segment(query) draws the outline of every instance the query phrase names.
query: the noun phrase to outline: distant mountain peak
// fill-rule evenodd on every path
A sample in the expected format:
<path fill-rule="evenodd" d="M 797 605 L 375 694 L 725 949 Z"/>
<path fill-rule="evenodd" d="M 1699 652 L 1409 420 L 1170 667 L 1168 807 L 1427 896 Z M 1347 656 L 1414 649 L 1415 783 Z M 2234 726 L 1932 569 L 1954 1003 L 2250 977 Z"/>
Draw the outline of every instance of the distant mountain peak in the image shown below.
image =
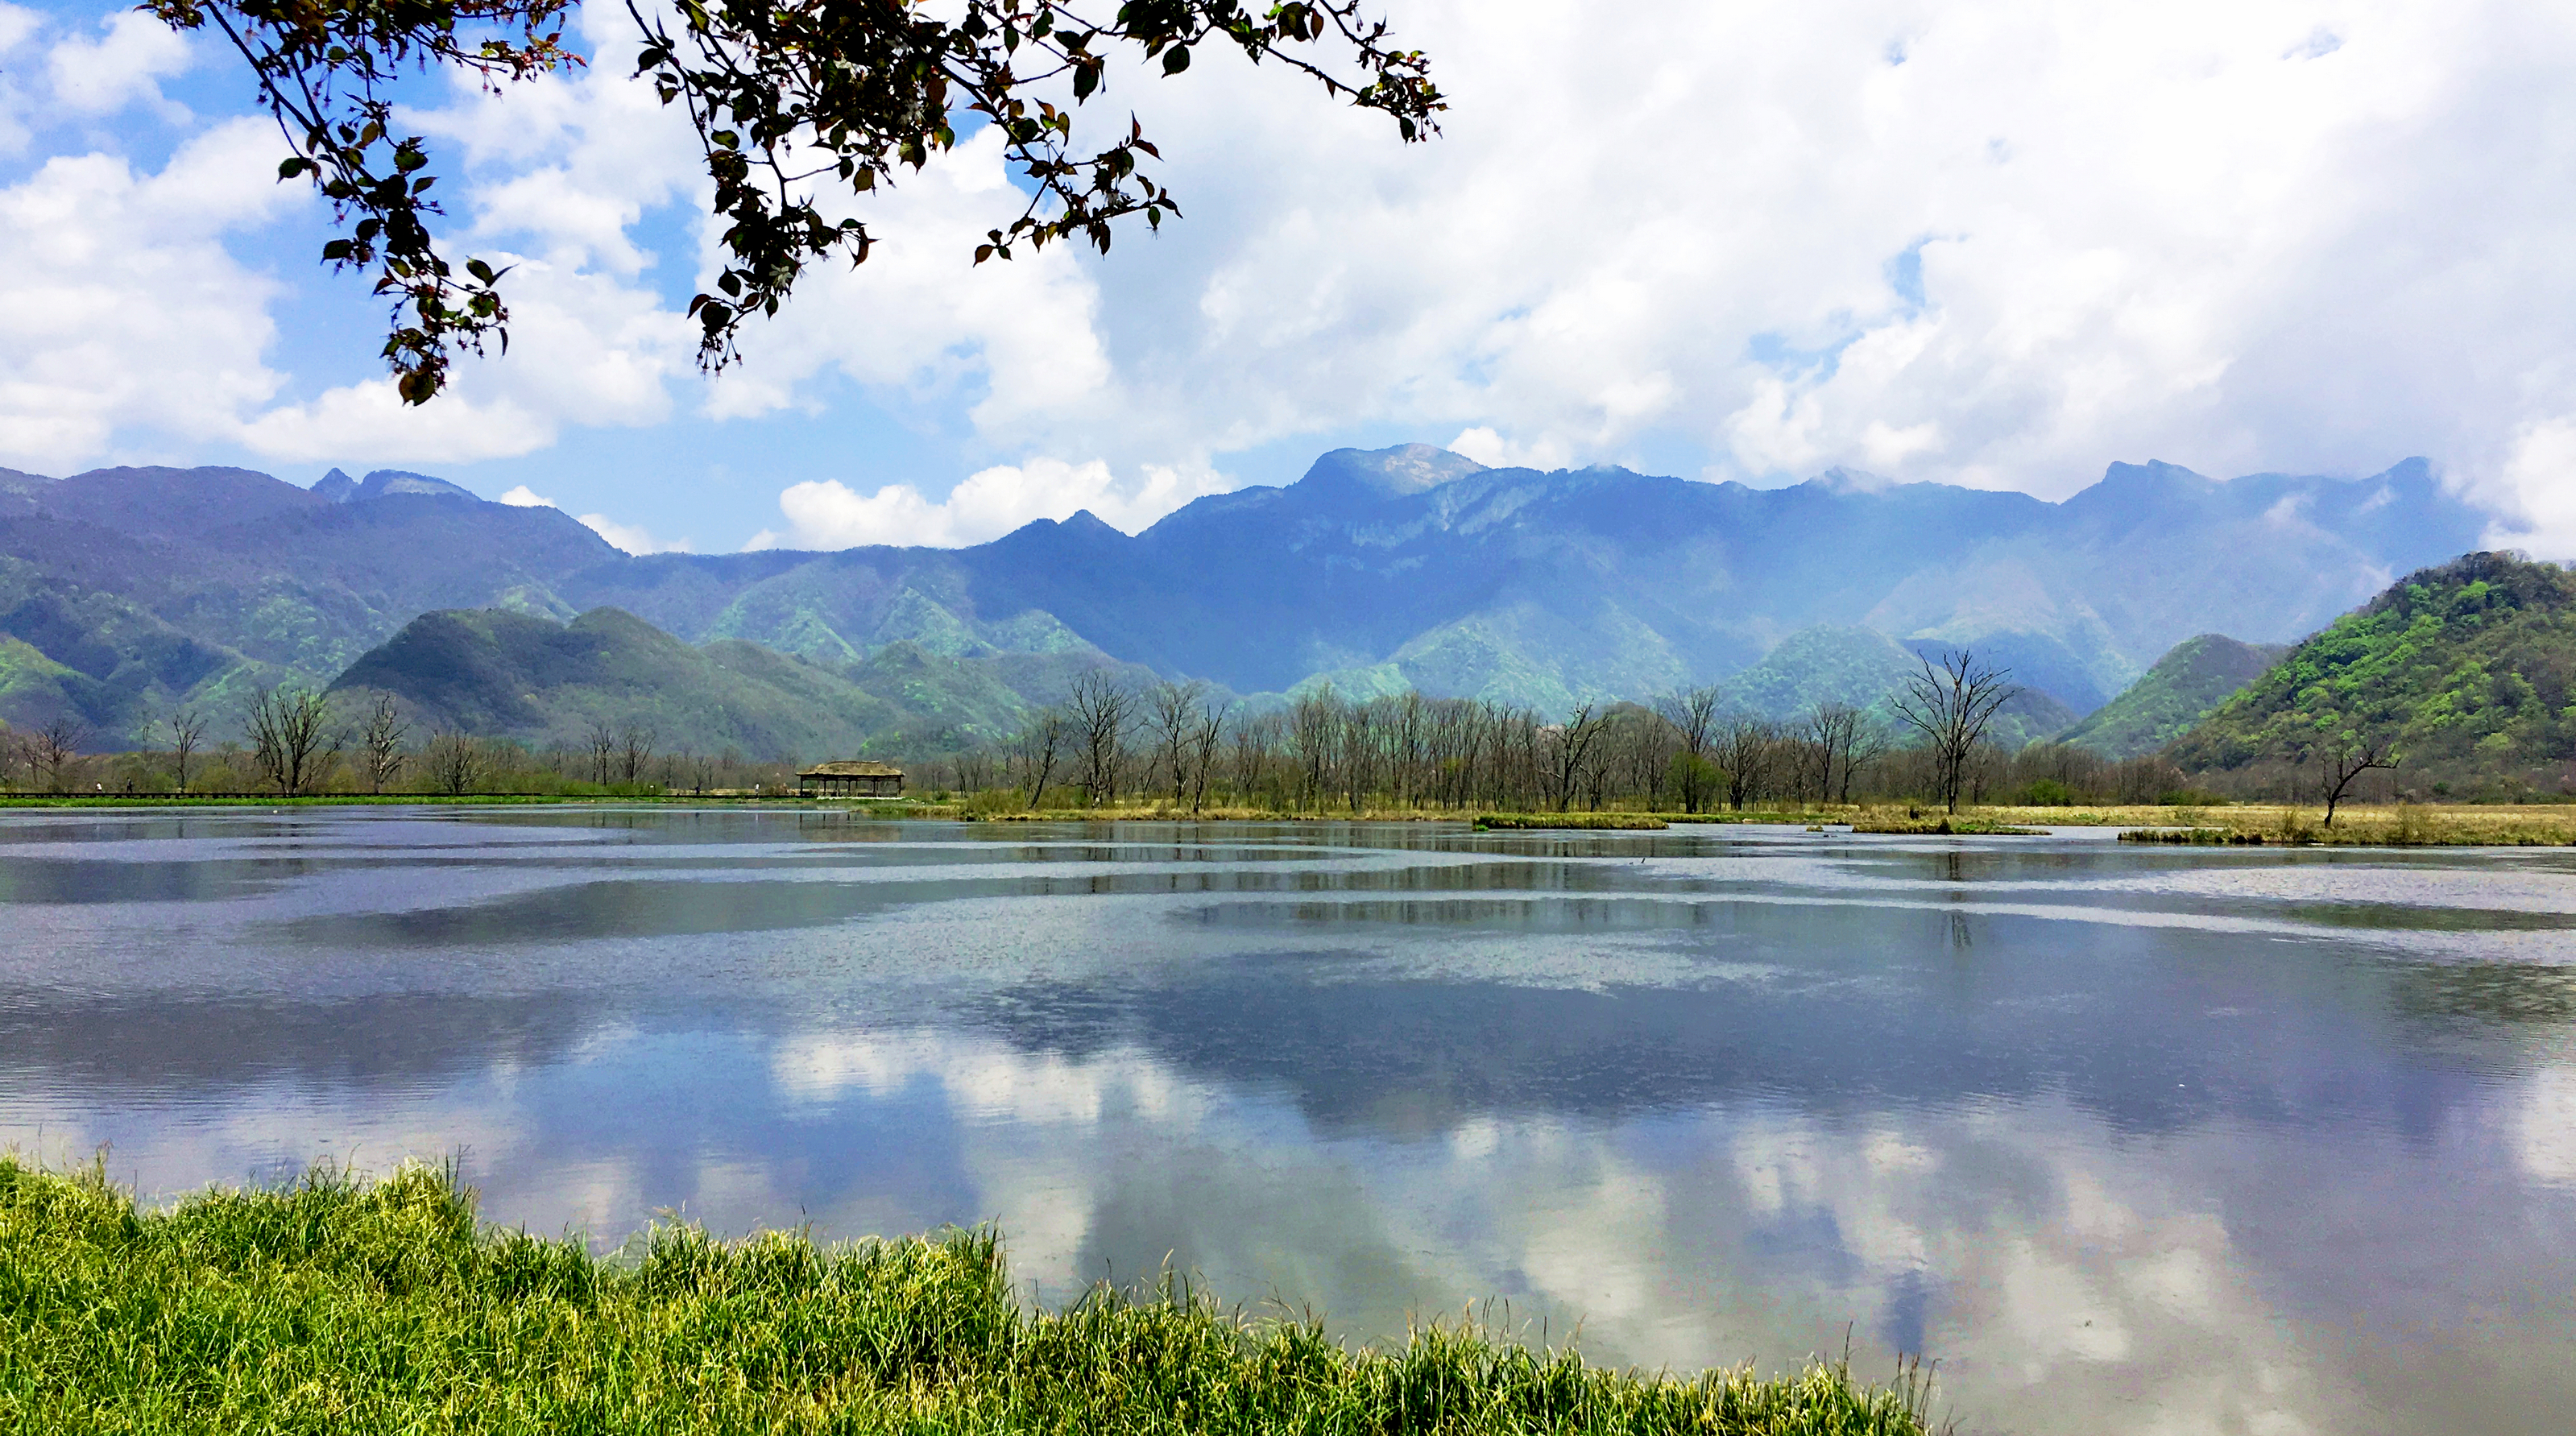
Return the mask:
<path fill-rule="evenodd" d="M 1836 465 L 1804 482 L 1834 494 L 1851 495 L 1880 493 L 1896 486 L 1896 481 L 1886 476 Z"/>
<path fill-rule="evenodd" d="M 1410 443 L 1379 450 L 1339 449 L 1321 456 L 1297 485 L 1312 490 L 1351 492 L 1378 499 L 1391 499 L 1417 494 L 1484 471 L 1488 467 L 1462 455 L 1422 443 Z"/>
<path fill-rule="evenodd" d="M 366 502 L 394 494 L 407 494 L 468 499 L 478 503 L 483 501 L 469 490 L 445 480 L 413 472 L 385 469 L 371 471 L 363 481 L 351 479 L 343 470 L 335 467 L 311 487 L 314 494 L 337 504 Z"/>

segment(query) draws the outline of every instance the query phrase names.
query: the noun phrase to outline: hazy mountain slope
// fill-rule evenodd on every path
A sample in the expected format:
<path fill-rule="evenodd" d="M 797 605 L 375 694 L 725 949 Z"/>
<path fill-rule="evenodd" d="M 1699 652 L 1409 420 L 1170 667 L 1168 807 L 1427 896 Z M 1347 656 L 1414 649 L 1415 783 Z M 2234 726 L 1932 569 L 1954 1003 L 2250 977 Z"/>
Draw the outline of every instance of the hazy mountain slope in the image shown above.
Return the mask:
<path fill-rule="evenodd" d="M 1894 699 L 1923 668 L 1917 653 L 1870 629 L 1821 624 L 1788 636 L 1760 663 L 1718 685 L 1723 708 L 1792 723 L 1822 704 L 1841 703 L 1861 708 L 1871 722 L 1903 744 L 1914 739 L 1895 711 Z M 2076 720 L 2074 712 L 2046 691 L 2026 686 L 1999 709 L 1989 734 L 1993 741 L 2009 749 L 2050 738 Z"/>
<path fill-rule="evenodd" d="M 396 695 L 422 731 L 442 725 L 542 746 L 578 747 L 593 723 L 648 725 L 664 749 L 795 759 L 933 751 L 1001 740 L 1021 728 L 1033 706 L 1058 701 L 1076 673 L 1107 661 L 1092 653 L 954 659 L 897 641 L 857 664 L 831 667 L 740 640 L 718 640 L 696 648 L 620 609 L 600 608 L 565 623 L 507 610 L 440 611 L 423 615 L 352 665 L 331 686 L 352 696 L 351 710 L 378 691 Z M 1151 675 L 1129 670 L 1123 677 L 1139 684 Z"/>
<path fill-rule="evenodd" d="M 2247 684 L 2259 678 L 2291 651 L 2287 644 L 2245 644 L 2220 634 L 2203 634 L 2174 647 L 2132 685 L 2063 735 L 2064 741 L 2085 745 L 2114 758 L 2130 758 L 2158 750 L 2187 732 L 2198 720 Z"/>
<path fill-rule="evenodd" d="M 422 615 L 348 668 L 331 686 L 363 702 L 367 692 L 392 692 L 415 716 L 416 727 L 445 726 L 542 745 L 578 747 L 593 722 L 649 725 L 666 751 L 721 752 L 731 747 L 753 758 L 809 760 L 858 752 L 869 736 L 896 727 L 896 713 L 834 672 L 805 661 L 738 643 L 696 649 L 626 613 L 597 608 L 568 624 L 503 610 L 443 611 Z"/>
<path fill-rule="evenodd" d="M 2231 769 L 2262 761 L 2301 761 L 2314 747 L 2351 735 L 2392 745 L 2410 774 L 2454 787 L 2561 785 L 2576 746 L 2576 572 L 2499 553 L 2475 553 L 2408 577 L 2292 650 L 2289 655 L 2216 709 L 2167 751 L 2188 770 Z"/>
<path fill-rule="evenodd" d="M 0 509 L 0 631 L 103 684 L 81 708 L 104 742 L 126 738 L 142 716 L 184 701 L 212 706 L 226 726 L 253 686 L 285 680 L 321 684 L 425 609 L 504 603 L 570 616 L 548 585 L 563 574 L 622 556 L 582 525 L 553 510 L 511 508 L 409 482 L 411 476 L 369 477 L 376 490 L 341 503 L 244 469 L 106 469 L 27 487 L 21 502 Z M 0 692 L 0 718 L 25 722 L 42 706 Z"/>
<path fill-rule="evenodd" d="M 690 639 L 735 636 L 839 660 L 900 636 L 958 655 L 1009 645 L 996 631 L 1014 619 L 1060 626 L 1117 658 L 1250 691 L 1282 691 L 1321 676 L 1366 687 L 1399 677 L 1429 691 L 1505 698 L 1551 709 L 1577 699 L 1632 696 L 1745 670 L 1788 634 L 1819 624 L 1868 627 L 1923 648 L 1970 643 L 2080 713 L 2095 707 L 2181 638 L 2216 629 L 2292 639 L 2364 596 L 2389 573 L 2459 551 L 2486 518 L 2443 492 L 2419 461 L 2360 482 L 2263 474 L 2221 484 L 2167 465 L 2113 466 L 2101 483 L 2065 503 L 1925 484 L 1891 485 L 1840 472 L 1782 490 L 1756 490 L 1600 469 L 1551 473 L 1489 468 L 1419 445 L 1325 455 L 1299 484 L 1201 498 L 1131 539 L 1084 513 L 955 552 L 894 549 L 630 561 L 583 572 L 562 586 L 573 602 L 625 605 Z"/>

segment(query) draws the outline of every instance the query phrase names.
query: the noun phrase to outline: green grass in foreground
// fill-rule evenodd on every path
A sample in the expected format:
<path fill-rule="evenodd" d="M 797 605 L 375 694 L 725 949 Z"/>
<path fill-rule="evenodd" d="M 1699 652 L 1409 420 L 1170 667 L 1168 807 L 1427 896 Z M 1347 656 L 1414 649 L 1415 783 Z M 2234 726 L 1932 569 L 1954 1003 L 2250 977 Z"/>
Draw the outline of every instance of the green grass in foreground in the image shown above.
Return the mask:
<path fill-rule="evenodd" d="M 1013 1302 L 997 1238 L 987 1230 L 823 1248 L 795 1233 L 721 1243 L 690 1227 L 657 1227 L 622 1259 L 600 1260 L 579 1243 L 479 1227 L 472 1193 L 438 1170 L 412 1166 L 373 1184 L 323 1169 L 273 1191 L 210 1190 L 166 1210 L 144 1210 L 95 1170 L 65 1177 L 0 1154 L 0 1430 L 62 1432 L 942 1432 L 1753 1433 L 1922 1433 L 1929 1390 L 1909 1370 L 1894 1388 L 1856 1387 L 1843 1366 L 1816 1365 L 1782 1380 L 1722 1369 L 1686 1379 L 1594 1368 L 1569 1352 L 1534 1351 L 1465 1326 L 1419 1328 L 1400 1349 L 1350 1351 L 1309 1321 L 1250 1321 L 1175 1283 L 1141 1296 L 1099 1290 L 1060 1312 L 1025 1312 Z"/>

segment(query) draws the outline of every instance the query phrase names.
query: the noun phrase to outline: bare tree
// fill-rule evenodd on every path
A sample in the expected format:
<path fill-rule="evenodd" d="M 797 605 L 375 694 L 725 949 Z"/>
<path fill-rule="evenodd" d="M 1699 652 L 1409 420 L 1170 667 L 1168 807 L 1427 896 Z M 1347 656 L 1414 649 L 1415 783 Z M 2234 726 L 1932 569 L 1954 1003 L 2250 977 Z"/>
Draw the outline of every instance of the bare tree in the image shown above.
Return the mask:
<path fill-rule="evenodd" d="M 434 733 L 425 748 L 423 756 L 433 786 L 437 791 L 452 796 L 462 796 L 476 791 L 484 764 L 479 745 L 467 734 L 451 729 L 443 729 Z"/>
<path fill-rule="evenodd" d="M 257 690 L 245 729 L 262 775 L 285 796 L 296 796 L 319 784 L 337 753 L 336 745 L 325 751 L 333 705 L 328 694 L 298 687 Z"/>
<path fill-rule="evenodd" d="M 1594 705 L 1587 703 L 1578 706 L 1563 725 L 1552 733 L 1548 776 L 1557 810 L 1563 812 L 1569 809 L 1603 727 L 1603 720 L 1595 715 Z"/>
<path fill-rule="evenodd" d="M 2001 706 L 2022 690 L 2009 683 L 2009 670 L 1998 670 L 1977 660 L 1969 649 L 1946 651 L 1937 667 L 1929 656 L 1920 657 L 1922 672 L 1908 677 L 1905 690 L 1891 699 L 1899 718 L 1924 735 L 1933 766 L 1936 794 L 1955 814 L 1970 760 Z"/>
<path fill-rule="evenodd" d="M 1126 734 L 1136 701 L 1110 673 L 1095 668 L 1075 678 L 1065 703 L 1081 769 L 1080 783 L 1093 806 L 1113 805 L 1117 795 Z"/>
<path fill-rule="evenodd" d="M 1059 709 L 1049 708 L 1036 717 L 1022 732 L 1019 743 L 1023 772 L 1028 775 L 1030 783 L 1028 806 L 1033 809 L 1041 802 L 1046 786 L 1052 777 L 1068 735 L 1065 717 Z"/>
<path fill-rule="evenodd" d="M 177 790 L 183 793 L 187 791 L 191 760 L 203 737 L 206 721 L 201 711 L 194 708 L 182 708 L 163 721 L 169 730 L 174 758 L 175 782 Z"/>
<path fill-rule="evenodd" d="M 1287 743 L 1297 765 L 1297 782 L 1301 792 L 1301 807 L 1306 800 L 1320 806 L 1324 795 L 1331 787 L 1342 729 L 1339 697 L 1329 680 L 1299 697 L 1288 714 Z"/>
<path fill-rule="evenodd" d="M 1816 790 L 1821 801 L 1834 801 L 1837 793 L 1848 795 L 1855 755 L 1865 722 L 1861 709 L 1845 702 L 1827 702 L 1814 705 L 1803 724 L 1818 766 Z"/>
<path fill-rule="evenodd" d="M 1709 754 L 1720 773 L 1729 807 L 1740 812 L 1750 802 L 1757 802 L 1766 794 L 1779 742 L 1779 732 L 1773 723 L 1750 715 L 1738 714 L 1717 725 Z"/>
<path fill-rule="evenodd" d="M 605 788 L 610 780 L 611 766 L 619 746 L 619 734 L 613 725 L 603 719 L 595 721 L 588 728 L 585 738 L 591 761 L 593 784 Z"/>
<path fill-rule="evenodd" d="M 1888 752 L 1890 737 L 1879 724 L 1863 721 L 1851 737 L 1843 770 L 1839 780 L 1834 802 L 1849 805 L 1856 774 L 1878 762 Z"/>
<path fill-rule="evenodd" d="M 1145 695 L 1145 718 L 1155 738 L 1155 758 L 1168 778 L 1173 803 L 1177 806 L 1184 798 L 1186 786 L 1185 769 L 1191 736 L 1196 730 L 1207 686 L 1200 680 L 1191 680 L 1185 683 L 1166 681 L 1156 683 Z"/>
<path fill-rule="evenodd" d="M 401 719 L 396 699 L 390 694 L 381 694 L 361 736 L 362 761 L 371 793 L 381 794 L 397 774 L 405 759 L 403 744 L 409 729 Z"/>
<path fill-rule="evenodd" d="M 2337 808 L 2356 779 L 2369 770 L 2394 770 L 2398 757 L 2380 742 L 2366 742 L 2349 733 L 2336 740 L 2320 745 L 2317 751 L 2325 808 L 2324 827 L 2332 827 Z"/>
<path fill-rule="evenodd" d="M 637 784 L 647 769 L 657 737 L 656 730 L 646 725 L 628 723 L 620 729 L 617 738 L 617 755 L 623 782 L 630 786 Z"/>
<path fill-rule="evenodd" d="M 1675 764 L 1685 813 L 1697 813 L 1711 795 L 1707 786 L 1720 692 L 1714 687 L 1702 686 L 1677 691 L 1657 700 L 1656 709 L 1676 731 L 1684 755 L 1692 761 Z"/>
<path fill-rule="evenodd" d="M 1194 815 L 1202 811 L 1229 707 L 1221 704 L 1203 707 L 1187 738 L 1191 756 L 1192 777 L 1191 790 L 1191 810 Z"/>
<path fill-rule="evenodd" d="M 992 755 L 985 749 L 978 747 L 961 751 L 953 760 L 957 791 L 964 797 L 995 787 Z"/>
<path fill-rule="evenodd" d="M 43 767 L 48 789 L 57 792 L 65 791 L 66 771 L 78 763 L 81 745 L 88 736 L 87 726 L 66 715 L 57 717 L 35 731 L 30 740 L 30 767 Z"/>

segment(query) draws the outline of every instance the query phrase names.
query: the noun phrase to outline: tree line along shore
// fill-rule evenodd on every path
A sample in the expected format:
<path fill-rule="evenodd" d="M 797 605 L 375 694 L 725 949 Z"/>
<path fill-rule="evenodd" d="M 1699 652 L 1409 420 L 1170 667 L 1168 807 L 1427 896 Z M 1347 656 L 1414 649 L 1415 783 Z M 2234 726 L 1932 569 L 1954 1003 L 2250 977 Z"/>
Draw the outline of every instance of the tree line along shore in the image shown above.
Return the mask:
<path fill-rule="evenodd" d="M 1653 1373 L 1592 1365 L 1573 1349 L 1534 1347 L 1465 1319 L 1419 1325 L 1401 1342 L 1354 1347 L 1334 1339 L 1316 1315 L 1254 1318 L 1177 1277 L 1126 1291 L 1102 1286 L 1058 1310 L 1032 1308 L 1014 1298 L 1000 1236 L 989 1228 L 828 1246 L 799 1230 L 723 1242 L 692 1226 L 658 1225 L 603 1258 L 575 1237 L 548 1239 L 480 1222 L 473 1193 L 450 1170 L 410 1164 L 375 1182 L 327 1166 L 268 1189 L 209 1189 L 159 1209 L 108 1183 L 102 1167 L 54 1172 L 0 1153 L 0 1428 L 54 1431 L 310 1430 L 652 1433 L 782 1432 L 1411 1433 L 1700 1433 L 1704 1436 L 1916 1436 L 1933 1428 L 1927 1373 L 1906 1363 L 1882 1386 L 1855 1379 L 1846 1360 L 1765 1378 L 1748 1368 Z"/>
<path fill-rule="evenodd" d="M 1107 670 L 1084 673 L 1009 739 L 905 755 L 915 799 L 963 800 L 970 811 L 1163 808 L 1264 813 L 1669 811 L 1684 814 L 1907 804 L 1944 808 L 2180 805 L 2252 800 L 2327 805 L 2402 793 L 2400 777 L 2381 763 L 2339 774 L 2330 760 L 2262 763 L 2219 774 L 2190 774 L 2160 754 L 2115 761 L 2079 744 L 2040 741 L 2009 750 L 1991 738 L 1994 711 L 2012 693 L 2007 676 L 1959 652 L 1877 706 L 1819 702 L 1788 721 L 1725 710 L 1716 687 L 1685 688 L 1650 701 L 1579 705 L 1561 716 L 1488 700 L 1422 696 L 1347 697 L 1324 685 L 1266 709 L 1225 701 L 1200 682 L 1123 683 Z M 289 687 L 258 692 L 238 732 L 214 732 L 203 713 L 181 709 L 154 724 L 157 745 L 111 753 L 83 752 L 84 730 L 67 720 L 20 732 L 0 728 L 0 788 L 15 794 L 359 796 L 709 796 L 795 792 L 796 755 L 709 754 L 663 743 L 650 723 L 599 718 L 573 740 L 540 745 L 419 722 L 389 693 L 352 705 L 345 694 Z"/>

